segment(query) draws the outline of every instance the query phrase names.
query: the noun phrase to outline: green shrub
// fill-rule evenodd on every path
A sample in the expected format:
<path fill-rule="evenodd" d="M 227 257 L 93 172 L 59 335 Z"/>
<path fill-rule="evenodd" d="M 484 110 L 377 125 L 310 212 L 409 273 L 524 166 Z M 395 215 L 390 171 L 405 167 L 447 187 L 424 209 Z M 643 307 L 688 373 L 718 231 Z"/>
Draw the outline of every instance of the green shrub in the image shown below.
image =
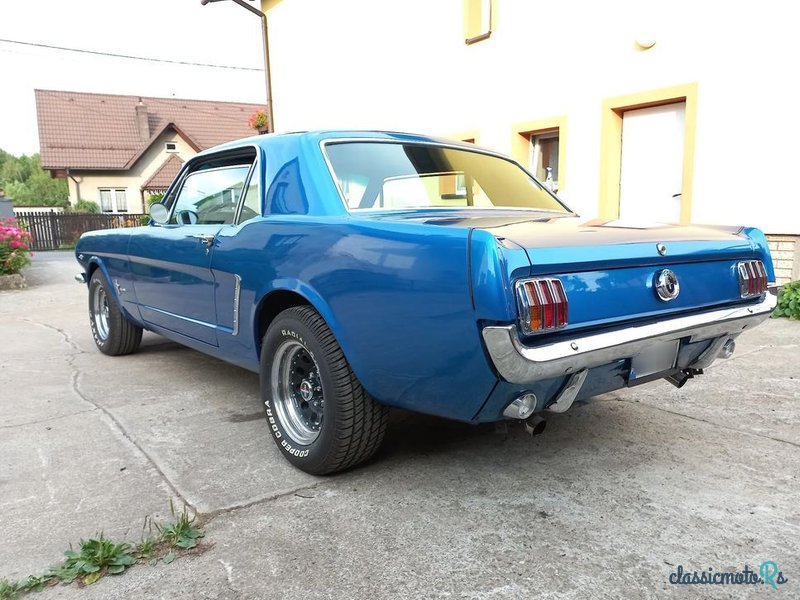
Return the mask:
<path fill-rule="evenodd" d="M 148 196 L 145 202 L 145 213 L 148 213 L 150 208 L 153 204 L 161 202 L 164 197 L 164 193 L 156 193 Z M 150 219 L 149 214 L 144 214 L 139 219 L 139 226 L 145 226 L 150 223 Z"/>
<path fill-rule="evenodd" d="M 98 214 L 100 211 L 99 205 L 95 202 L 90 200 L 80 199 L 73 207 L 74 212 L 83 213 L 94 214 Z"/>
<path fill-rule="evenodd" d="M 772 317 L 779 317 L 783 316 L 792 319 L 800 320 L 800 280 L 783 285 L 778 295 L 778 303 Z"/>
<path fill-rule="evenodd" d="M 148 196 L 146 203 L 146 209 L 150 207 L 151 205 L 156 203 L 161 202 L 164 197 L 164 193 L 156 193 Z"/>
<path fill-rule="evenodd" d="M 26 266 L 30 263 L 30 253 L 31 237 L 29 233 L 17 225 L 14 219 L 0 220 L 0 274 L 17 274 Z"/>

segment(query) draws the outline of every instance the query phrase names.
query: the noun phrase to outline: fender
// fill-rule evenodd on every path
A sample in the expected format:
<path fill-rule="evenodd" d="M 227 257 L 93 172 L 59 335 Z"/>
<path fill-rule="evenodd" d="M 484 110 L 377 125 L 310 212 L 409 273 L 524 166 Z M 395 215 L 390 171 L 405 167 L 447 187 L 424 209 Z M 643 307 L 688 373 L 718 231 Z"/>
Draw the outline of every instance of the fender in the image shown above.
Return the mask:
<path fill-rule="evenodd" d="M 99 269 L 108 283 L 109 287 L 108 291 L 125 316 L 130 320 L 134 322 L 141 327 L 145 327 L 141 319 L 138 309 L 138 305 L 135 301 L 135 296 L 131 299 L 130 297 L 124 301 L 121 297 L 119 291 L 119 286 L 115 284 L 115 280 L 110 273 L 104 260 L 99 255 L 91 255 L 86 262 L 85 272 L 87 289 L 92 275 L 95 270 Z M 132 295 L 134 294 L 133 286 L 130 286 L 128 293 Z M 125 257 L 126 262 L 128 257 Z"/>
<path fill-rule="evenodd" d="M 742 230 L 744 234 L 748 236 L 752 242 L 754 246 L 760 253 L 766 269 L 769 281 L 774 282 L 775 280 L 774 267 L 767 239 L 763 232 L 757 228 L 747 227 Z"/>
<path fill-rule="evenodd" d="M 341 334 L 341 327 L 329 305 L 315 289 L 307 284 L 297 279 L 282 278 L 272 281 L 270 286 L 259 290 L 256 297 L 258 298 L 250 315 L 250 324 L 256 348 L 260 349 L 259 329 L 260 323 L 256 317 L 260 314 L 264 304 L 271 295 L 278 292 L 294 292 L 306 300 L 322 317 L 333 333 L 347 358 L 348 352 Z"/>

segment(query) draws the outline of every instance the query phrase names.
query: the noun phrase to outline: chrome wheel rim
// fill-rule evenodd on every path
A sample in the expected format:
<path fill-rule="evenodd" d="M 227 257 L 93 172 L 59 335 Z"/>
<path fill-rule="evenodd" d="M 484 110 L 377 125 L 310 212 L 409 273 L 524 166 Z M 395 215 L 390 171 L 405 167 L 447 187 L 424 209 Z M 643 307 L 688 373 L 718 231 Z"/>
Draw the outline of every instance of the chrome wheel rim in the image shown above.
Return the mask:
<path fill-rule="evenodd" d="M 274 409 L 287 436 L 295 443 L 301 445 L 310 445 L 319 435 L 323 420 L 324 397 L 320 377 L 319 369 L 313 357 L 300 342 L 293 340 L 286 340 L 276 350 L 271 369 L 271 389 Z"/>
<path fill-rule="evenodd" d="M 109 330 L 109 306 L 107 296 L 105 290 L 101 285 L 97 285 L 94 289 L 92 297 L 92 317 L 96 333 L 99 339 L 104 341 L 108 338 Z"/>

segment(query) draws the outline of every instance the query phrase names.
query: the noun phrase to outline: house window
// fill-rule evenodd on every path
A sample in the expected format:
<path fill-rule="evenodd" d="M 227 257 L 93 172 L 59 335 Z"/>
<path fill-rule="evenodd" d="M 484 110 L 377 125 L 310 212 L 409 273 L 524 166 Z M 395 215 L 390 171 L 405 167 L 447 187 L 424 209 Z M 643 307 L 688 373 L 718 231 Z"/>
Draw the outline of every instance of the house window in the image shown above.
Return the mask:
<path fill-rule="evenodd" d="M 551 191 L 558 192 L 559 166 L 559 148 L 560 142 L 559 129 L 550 131 L 535 133 L 530 136 L 530 158 L 529 162 L 530 168 L 538 180 L 545 184 Z"/>
<path fill-rule="evenodd" d="M 99 189 L 100 207 L 102 212 L 111 213 L 118 213 L 127 212 L 128 208 L 126 194 L 126 189 Z"/>
<path fill-rule="evenodd" d="M 178 152 L 177 142 L 166 142 L 165 147 L 166 152 L 170 153 L 174 153 Z"/>
<path fill-rule="evenodd" d="M 567 128 L 567 119 L 565 115 L 516 123 L 512 124 L 512 155 L 516 161 L 528 168 L 538 181 L 544 184 L 553 192 L 564 192 L 566 185 L 565 167 Z"/>
<path fill-rule="evenodd" d="M 472 44 L 488 38 L 492 33 L 493 0 L 464 0 L 464 20 L 465 44 Z"/>

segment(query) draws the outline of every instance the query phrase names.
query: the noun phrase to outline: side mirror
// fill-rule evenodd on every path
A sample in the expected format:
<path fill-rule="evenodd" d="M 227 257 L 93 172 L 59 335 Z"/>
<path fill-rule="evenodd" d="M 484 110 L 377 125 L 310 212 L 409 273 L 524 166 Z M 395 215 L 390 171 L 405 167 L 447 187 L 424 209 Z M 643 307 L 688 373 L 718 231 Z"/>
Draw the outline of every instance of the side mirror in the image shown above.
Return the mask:
<path fill-rule="evenodd" d="M 152 221 L 159 224 L 164 224 L 168 222 L 169 216 L 169 212 L 165 205 L 158 203 L 153 203 L 149 208 L 149 214 Z"/>

